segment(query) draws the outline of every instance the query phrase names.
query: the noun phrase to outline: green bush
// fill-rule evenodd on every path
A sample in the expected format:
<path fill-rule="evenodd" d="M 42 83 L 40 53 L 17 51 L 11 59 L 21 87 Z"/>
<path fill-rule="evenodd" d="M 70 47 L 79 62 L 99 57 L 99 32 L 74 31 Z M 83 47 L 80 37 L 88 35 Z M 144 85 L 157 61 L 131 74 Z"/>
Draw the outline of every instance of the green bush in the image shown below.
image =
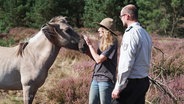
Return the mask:
<path fill-rule="evenodd" d="M 0 39 L 0 46 L 4 46 L 8 47 L 14 44 L 15 44 L 15 40 L 12 38 L 11 38 L 7 40 L 5 39 Z"/>

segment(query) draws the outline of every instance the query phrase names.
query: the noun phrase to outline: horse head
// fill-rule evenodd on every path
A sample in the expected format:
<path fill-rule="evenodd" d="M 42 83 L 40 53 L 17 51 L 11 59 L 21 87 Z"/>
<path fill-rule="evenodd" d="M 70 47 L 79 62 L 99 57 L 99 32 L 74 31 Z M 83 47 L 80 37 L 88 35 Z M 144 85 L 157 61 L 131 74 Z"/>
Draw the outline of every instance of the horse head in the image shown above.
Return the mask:
<path fill-rule="evenodd" d="M 87 45 L 85 41 L 84 40 L 83 36 L 81 36 L 76 32 L 74 30 L 68 23 L 66 19 L 67 18 L 62 16 L 58 16 L 53 18 L 42 28 L 42 30 L 46 36 L 52 43 L 58 47 L 64 47 L 69 49 L 78 50 L 84 53 L 87 48 Z"/>

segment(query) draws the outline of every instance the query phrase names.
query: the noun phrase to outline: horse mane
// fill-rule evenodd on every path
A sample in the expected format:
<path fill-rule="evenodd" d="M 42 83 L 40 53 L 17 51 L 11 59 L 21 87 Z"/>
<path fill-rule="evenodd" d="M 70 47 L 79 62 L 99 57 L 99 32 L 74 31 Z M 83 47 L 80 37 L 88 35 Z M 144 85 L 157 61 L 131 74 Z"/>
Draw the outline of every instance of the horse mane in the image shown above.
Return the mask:
<path fill-rule="evenodd" d="M 19 44 L 19 48 L 18 49 L 17 56 L 20 55 L 21 57 L 25 48 L 28 44 L 28 42 L 22 42 L 20 43 Z"/>

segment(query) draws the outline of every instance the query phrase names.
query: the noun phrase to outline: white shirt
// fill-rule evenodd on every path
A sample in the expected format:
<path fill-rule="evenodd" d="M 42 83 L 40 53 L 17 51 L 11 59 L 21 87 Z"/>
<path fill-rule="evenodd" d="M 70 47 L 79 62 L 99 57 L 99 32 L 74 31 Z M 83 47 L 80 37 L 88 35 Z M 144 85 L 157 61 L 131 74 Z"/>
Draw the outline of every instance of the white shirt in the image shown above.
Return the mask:
<path fill-rule="evenodd" d="M 124 89 L 126 86 L 127 77 L 128 78 L 133 78 L 131 79 L 138 78 L 143 78 L 148 76 L 150 65 L 151 53 L 152 45 L 152 41 L 150 35 L 142 28 L 138 22 L 134 22 L 136 23 L 131 24 L 125 31 L 122 41 L 121 47 L 120 49 L 120 53 L 118 69 L 117 81 L 115 87 L 115 89 L 120 90 Z"/>

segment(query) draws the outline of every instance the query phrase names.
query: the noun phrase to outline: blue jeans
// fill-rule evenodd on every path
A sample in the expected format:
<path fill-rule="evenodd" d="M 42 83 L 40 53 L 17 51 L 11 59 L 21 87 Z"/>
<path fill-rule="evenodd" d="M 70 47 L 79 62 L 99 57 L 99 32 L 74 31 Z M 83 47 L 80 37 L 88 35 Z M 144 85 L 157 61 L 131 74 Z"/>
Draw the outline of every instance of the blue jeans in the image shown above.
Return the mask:
<path fill-rule="evenodd" d="M 106 81 L 108 82 L 103 81 L 105 82 L 101 82 L 93 80 L 91 84 L 89 95 L 89 104 L 111 104 L 111 98 L 112 100 L 111 95 L 112 91 L 114 87 L 114 84 L 111 82 Z"/>

